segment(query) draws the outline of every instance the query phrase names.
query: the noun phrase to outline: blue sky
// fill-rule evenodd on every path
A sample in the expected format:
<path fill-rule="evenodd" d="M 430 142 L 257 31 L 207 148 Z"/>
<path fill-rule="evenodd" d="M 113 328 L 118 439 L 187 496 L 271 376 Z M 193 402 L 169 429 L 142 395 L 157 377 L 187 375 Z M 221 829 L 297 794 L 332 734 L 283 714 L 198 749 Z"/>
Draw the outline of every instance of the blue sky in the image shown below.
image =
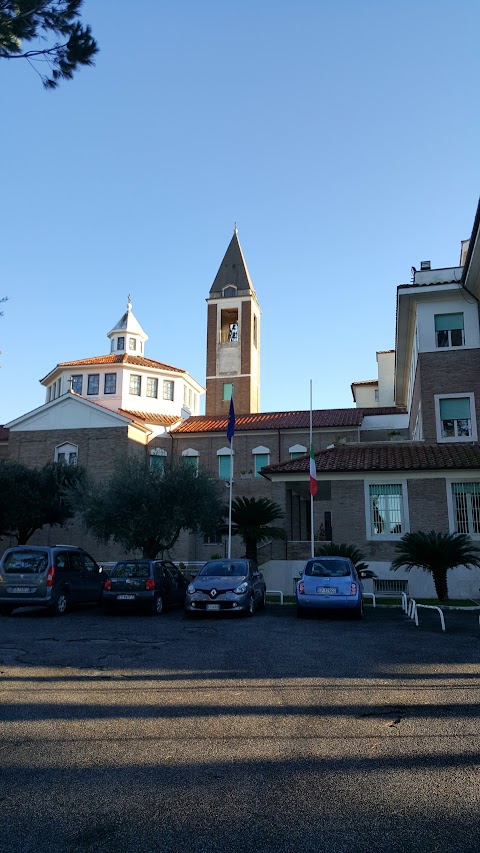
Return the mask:
<path fill-rule="evenodd" d="M 0 213 L 2 252 L 0 295 L 9 295 L 0 324 L 1 424 L 43 403 L 44 391 L 38 382 L 57 362 L 108 353 L 107 333 L 121 315 L 131 292 L 134 312 L 149 336 L 146 355 L 187 370 L 203 385 L 205 377 L 206 298 L 237 221 L 239 237 L 262 310 L 262 411 L 308 408 L 310 377 L 315 408 L 352 407 L 350 382 L 376 377 L 375 351 L 394 347 L 396 285 L 410 280 L 410 267 L 428 259 L 437 267 L 458 263 L 461 240 L 470 236 L 479 193 L 480 133 L 478 103 L 480 7 L 477 2 L 329 2 L 297 0 L 169 0 L 116 0 L 116 4 L 86 0 L 82 18 L 90 23 L 101 48 L 95 68 L 83 70 L 55 92 L 45 92 L 35 72 L 20 60 L 0 64 L 2 183 Z"/>

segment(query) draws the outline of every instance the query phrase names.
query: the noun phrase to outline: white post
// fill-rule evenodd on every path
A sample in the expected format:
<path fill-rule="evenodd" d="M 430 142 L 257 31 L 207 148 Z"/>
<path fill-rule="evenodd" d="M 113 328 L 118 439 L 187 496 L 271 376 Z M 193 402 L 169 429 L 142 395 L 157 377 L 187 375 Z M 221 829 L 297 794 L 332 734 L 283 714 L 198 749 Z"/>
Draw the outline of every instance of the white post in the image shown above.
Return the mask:
<path fill-rule="evenodd" d="M 314 553 L 314 496 L 310 493 L 310 510 L 311 532 L 311 558 L 314 558 L 315 554 Z M 312 380 L 310 380 L 310 423 L 309 446 L 309 455 L 310 455 L 312 444 Z"/>

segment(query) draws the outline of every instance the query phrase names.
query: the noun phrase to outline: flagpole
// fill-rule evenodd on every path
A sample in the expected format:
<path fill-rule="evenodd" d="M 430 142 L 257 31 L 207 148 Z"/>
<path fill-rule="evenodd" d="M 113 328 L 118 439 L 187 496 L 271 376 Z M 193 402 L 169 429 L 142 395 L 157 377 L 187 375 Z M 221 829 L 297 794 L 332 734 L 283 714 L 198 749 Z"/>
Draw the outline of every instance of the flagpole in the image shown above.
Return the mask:
<path fill-rule="evenodd" d="M 310 512 L 311 534 L 311 558 L 314 558 L 315 554 L 314 553 L 314 496 L 310 488 Z M 310 453 L 312 452 L 313 446 L 313 425 L 312 402 L 312 380 L 310 380 L 310 433 L 309 437 L 310 443 Z"/>
<path fill-rule="evenodd" d="M 234 455 L 233 446 L 233 439 L 235 428 L 235 418 L 233 394 L 233 386 L 230 404 L 227 428 L 227 439 L 230 445 L 230 469 L 229 492 L 228 530 L 228 559 L 231 559 L 232 520 L 232 506 L 233 484 Z"/>
<path fill-rule="evenodd" d="M 230 473 L 229 492 L 229 508 L 228 531 L 228 559 L 231 559 L 231 551 L 232 529 L 232 503 L 233 481 L 233 434 L 230 441 L 231 449 Z"/>

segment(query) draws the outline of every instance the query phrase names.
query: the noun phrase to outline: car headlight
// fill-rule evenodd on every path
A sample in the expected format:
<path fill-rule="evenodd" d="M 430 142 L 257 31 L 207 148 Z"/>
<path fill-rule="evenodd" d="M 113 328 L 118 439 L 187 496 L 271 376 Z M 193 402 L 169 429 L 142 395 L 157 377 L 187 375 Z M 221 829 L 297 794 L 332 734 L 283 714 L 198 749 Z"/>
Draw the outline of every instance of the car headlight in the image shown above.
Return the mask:
<path fill-rule="evenodd" d="M 248 582 L 242 582 L 238 587 L 234 589 L 234 593 L 238 594 L 242 594 L 246 592 L 248 592 L 247 591 L 249 587 Z"/>
<path fill-rule="evenodd" d="M 187 589 L 187 593 L 190 594 L 192 594 L 196 592 L 194 585 L 190 584 Z"/>

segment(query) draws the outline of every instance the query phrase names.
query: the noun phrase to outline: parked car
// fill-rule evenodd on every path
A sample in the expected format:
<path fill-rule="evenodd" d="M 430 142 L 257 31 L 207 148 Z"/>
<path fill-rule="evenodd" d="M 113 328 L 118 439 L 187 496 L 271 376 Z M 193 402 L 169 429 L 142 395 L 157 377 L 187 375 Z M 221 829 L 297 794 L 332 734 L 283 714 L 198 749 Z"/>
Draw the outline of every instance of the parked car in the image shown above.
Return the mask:
<path fill-rule="evenodd" d="M 307 561 L 300 579 L 296 585 L 297 616 L 301 618 L 305 616 L 309 610 L 342 609 L 349 611 L 353 618 L 361 619 L 363 615 L 363 606 L 362 587 L 355 566 L 349 559 L 331 556 L 312 558 Z"/>
<path fill-rule="evenodd" d="M 67 545 L 44 546 L 33 546 L 26 545 L 12 547 L 6 550 L 0 562 L 0 612 L 7 616 L 18 607 L 39 606 L 46 608 L 56 615 L 62 615 L 74 605 L 83 604 L 99 604 L 103 582 L 102 569 L 88 553 L 81 548 Z"/>
<path fill-rule="evenodd" d="M 168 560 L 126 560 L 118 562 L 112 570 L 109 577 L 105 579 L 102 596 L 102 602 L 104 610 L 108 611 L 121 608 L 131 607 L 147 609 L 152 615 L 160 615 L 166 607 L 180 606 L 184 604 L 186 590 L 189 580 L 179 570 L 174 563 Z"/>
<path fill-rule="evenodd" d="M 190 614 L 198 612 L 244 612 L 252 616 L 257 608 L 264 608 L 266 600 L 266 586 L 264 578 L 257 565 L 254 561 L 246 559 L 219 559 L 208 561 L 202 568 L 188 587 L 185 602 L 185 613 Z"/>

